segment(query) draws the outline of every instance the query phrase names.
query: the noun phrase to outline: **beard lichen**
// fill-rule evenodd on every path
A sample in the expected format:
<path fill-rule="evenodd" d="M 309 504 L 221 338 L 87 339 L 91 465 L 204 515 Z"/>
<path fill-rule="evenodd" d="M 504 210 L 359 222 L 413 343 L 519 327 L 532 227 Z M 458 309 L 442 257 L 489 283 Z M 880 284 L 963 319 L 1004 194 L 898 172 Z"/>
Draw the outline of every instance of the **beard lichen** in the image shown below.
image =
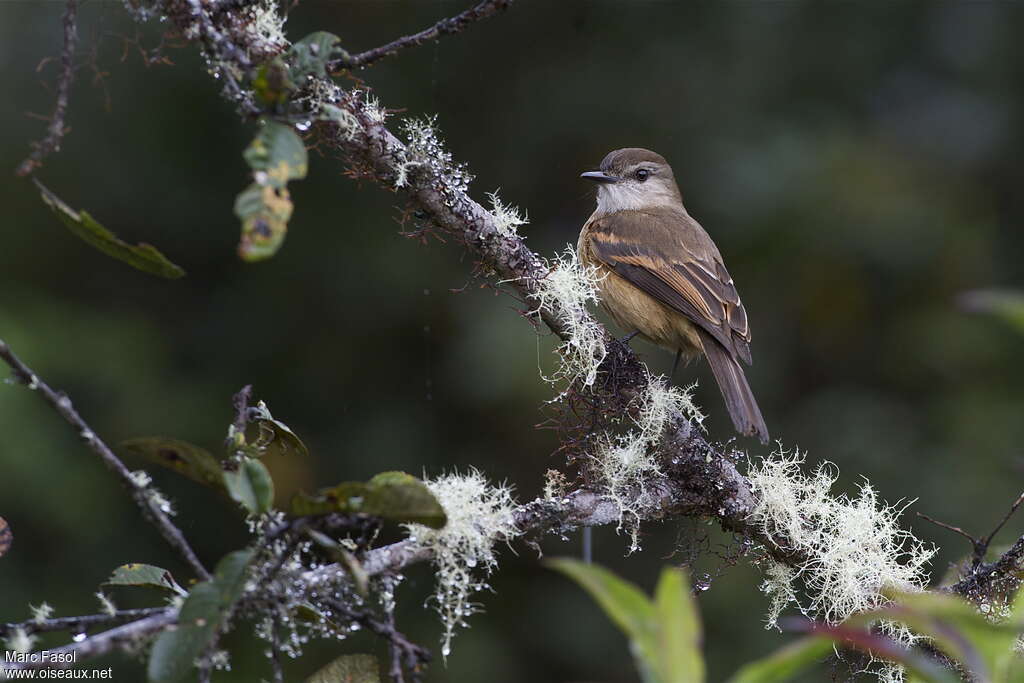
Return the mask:
<path fill-rule="evenodd" d="M 410 540 L 420 547 L 430 551 L 436 574 L 434 592 L 429 601 L 441 618 L 443 628 L 441 652 L 444 657 L 448 656 L 456 627 L 467 627 L 466 618 L 479 610 L 479 606 L 469 600 L 473 594 L 490 588 L 485 580 L 498 565 L 494 548 L 497 542 L 510 540 L 518 534 L 513 514 L 515 507 L 510 488 L 502 485 L 491 486 L 477 470 L 471 470 L 466 474 L 448 474 L 424 481 L 445 510 L 448 522 L 439 530 L 416 524 L 406 524 Z"/>
<path fill-rule="evenodd" d="M 596 448 L 592 456 L 592 470 L 597 476 L 597 483 L 603 491 L 618 506 L 620 516 L 618 530 L 627 529 L 630 536 L 629 553 L 639 550 L 639 527 L 643 511 L 651 509 L 656 503 L 653 497 L 657 493 L 652 485 L 665 477 L 658 459 L 658 448 L 667 427 L 675 416 L 682 415 L 699 426 L 705 417 L 693 402 L 689 388 L 683 389 L 668 384 L 664 377 L 648 374 L 646 386 L 637 399 L 633 419 L 633 427 L 623 434 L 604 433 L 598 439 Z"/>
<path fill-rule="evenodd" d="M 761 589 L 771 600 L 767 628 L 775 627 L 782 610 L 792 603 L 806 616 L 837 625 L 853 614 L 890 604 L 886 592 L 915 592 L 925 589 L 929 577 L 925 568 L 937 551 L 897 524 L 904 508 L 879 502 L 875 489 L 865 480 L 855 496 L 832 495 L 831 489 L 838 478 L 837 467 L 822 461 L 807 475 L 801 468 L 805 458 L 800 454 L 780 452 L 753 465 L 747 475 L 759 500 L 750 518 L 780 548 L 802 559 L 792 569 L 769 559 Z M 900 623 L 883 622 L 877 625 L 881 632 L 908 647 L 920 638 Z M 885 682 L 902 680 L 902 668 L 874 658 L 867 668 Z M 802 601 L 794 587 L 794 580 L 799 579 L 807 596 Z"/>
<path fill-rule="evenodd" d="M 596 381 L 599 369 L 607 354 L 604 328 L 588 314 L 588 304 L 600 302 L 599 289 L 600 276 L 595 267 L 582 264 L 579 260 L 576 252 L 571 246 L 549 263 L 549 271 L 546 277 L 539 281 L 535 298 L 537 305 L 536 313 L 542 310 L 549 312 L 567 333 L 567 337 L 558 348 L 560 359 L 558 369 L 550 376 L 541 376 L 551 384 L 565 379 L 571 384 L 578 381 L 585 387 L 592 387 Z"/>

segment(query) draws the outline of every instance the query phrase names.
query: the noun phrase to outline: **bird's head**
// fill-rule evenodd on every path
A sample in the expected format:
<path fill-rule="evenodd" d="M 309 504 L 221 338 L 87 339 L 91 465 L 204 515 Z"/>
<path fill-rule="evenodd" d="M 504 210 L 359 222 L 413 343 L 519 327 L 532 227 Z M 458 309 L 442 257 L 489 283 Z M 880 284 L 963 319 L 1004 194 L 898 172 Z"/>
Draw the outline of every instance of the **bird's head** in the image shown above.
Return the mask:
<path fill-rule="evenodd" d="M 670 166 L 662 156 L 649 150 L 640 148 L 625 148 L 610 152 L 601 163 L 599 169 L 582 173 L 582 177 L 598 184 L 598 210 L 602 213 L 611 213 L 623 210 L 638 210 L 654 208 L 681 207 L 681 197 Z"/>

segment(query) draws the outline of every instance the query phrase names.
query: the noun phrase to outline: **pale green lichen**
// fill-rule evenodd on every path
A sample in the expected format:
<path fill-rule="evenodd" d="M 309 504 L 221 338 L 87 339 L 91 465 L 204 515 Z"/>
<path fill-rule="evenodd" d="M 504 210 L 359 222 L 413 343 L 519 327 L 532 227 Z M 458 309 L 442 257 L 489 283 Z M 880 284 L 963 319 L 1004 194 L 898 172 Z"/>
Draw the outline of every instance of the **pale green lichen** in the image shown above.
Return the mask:
<path fill-rule="evenodd" d="M 440 617 L 443 625 L 442 656 L 448 656 L 456 627 L 467 627 L 466 618 L 480 609 L 470 599 L 473 594 L 489 588 L 486 579 L 498 564 L 494 546 L 500 541 L 507 541 L 517 535 L 513 512 L 515 505 L 509 488 L 503 485 L 493 486 L 475 469 L 464 475 L 453 473 L 424 481 L 447 512 L 447 524 L 439 530 L 416 524 L 406 524 L 410 540 L 418 546 L 430 551 L 435 569 L 435 591 L 430 600 Z"/>
<path fill-rule="evenodd" d="M 289 44 L 284 31 L 286 16 L 280 13 L 277 0 L 260 0 L 249 5 L 243 10 L 248 20 L 245 25 L 245 30 L 248 39 L 247 44 L 259 46 L 259 53 L 264 54 L 273 54 L 286 48 Z"/>
<path fill-rule="evenodd" d="M 24 628 L 19 626 L 12 631 L 6 641 L 5 645 L 7 650 L 24 654 L 31 652 L 36 641 L 36 637 L 26 632 Z"/>
<path fill-rule="evenodd" d="M 657 450 L 666 429 L 677 415 L 686 418 L 700 426 L 704 417 L 693 401 L 689 388 L 683 389 L 669 385 L 662 376 L 647 375 L 647 385 L 638 398 L 634 427 L 623 434 L 606 433 L 600 437 L 592 459 L 599 486 L 605 494 L 615 502 L 620 514 L 618 530 L 627 529 L 631 540 L 629 552 L 639 551 L 639 525 L 643 511 L 653 506 L 655 493 L 650 484 L 664 476 L 657 458 Z"/>
<path fill-rule="evenodd" d="M 520 213 L 520 210 L 516 207 L 504 204 L 501 200 L 497 191 L 486 194 L 491 202 L 492 206 L 491 215 L 493 216 L 496 230 L 498 234 L 504 237 L 508 237 L 517 236 L 519 227 L 528 223 L 528 217 Z"/>
<path fill-rule="evenodd" d="M 797 567 L 798 574 L 810 594 L 810 602 L 800 610 L 831 623 L 839 623 L 853 613 L 884 604 L 883 590 L 910 591 L 923 589 L 927 581 L 926 567 L 936 551 L 897 525 L 902 508 L 880 504 L 875 491 L 868 482 L 861 483 L 857 497 L 831 496 L 831 489 L 838 477 L 837 467 L 822 461 L 808 476 L 800 469 L 804 459 L 799 453 L 780 453 L 755 465 L 748 475 L 760 501 L 751 516 L 769 538 L 778 539 L 781 546 L 805 558 Z"/>
<path fill-rule="evenodd" d="M 569 247 L 548 264 L 548 275 L 538 282 L 535 297 L 537 308 L 535 312 L 546 311 L 556 320 L 566 337 L 558 349 L 560 361 L 556 371 L 550 376 L 541 375 L 545 380 L 552 383 L 565 380 L 571 383 L 578 380 L 584 386 L 593 386 L 600 366 L 607 354 L 604 329 L 589 313 L 587 305 L 600 302 L 599 285 L 601 277 L 595 267 L 581 264 L 574 249 Z"/>
<path fill-rule="evenodd" d="M 112 599 L 101 591 L 98 591 L 94 594 L 99 602 L 103 613 L 108 615 L 113 616 L 117 613 L 117 608 Z"/>
<path fill-rule="evenodd" d="M 43 603 L 38 606 L 29 605 L 30 611 L 32 615 L 32 621 L 37 624 L 41 624 L 51 618 L 54 612 L 54 608 L 44 601 Z"/>
<path fill-rule="evenodd" d="M 748 475 L 758 500 L 750 520 L 781 548 L 802 559 L 790 570 L 770 561 L 761 588 L 771 599 L 768 626 L 773 627 L 782 610 L 792 603 L 806 616 L 836 625 L 854 613 L 888 604 L 887 591 L 910 592 L 923 590 L 929 579 L 925 568 L 938 549 L 926 545 L 897 524 L 904 508 L 880 503 L 873 487 L 867 482 L 862 483 L 856 496 L 832 495 L 831 489 L 838 477 L 838 469 L 830 463 L 820 462 L 808 475 L 803 472 L 804 457 L 798 453 L 780 452 L 753 465 Z M 881 631 L 908 646 L 919 638 L 901 624 L 881 623 Z M 875 660 L 869 668 L 884 681 L 901 681 L 902 671 L 898 666 Z M 801 599 L 793 586 L 796 578 L 800 579 L 807 597 Z"/>
<path fill-rule="evenodd" d="M 432 180 L 434 187 L 442 196 L 447 205 L 451 206 L 456 196 L 467 191 L 472 177 L 465 165 L 455 162 L 453 156 L 446 148 L 436 127 L 436 115 L 432 117 L 408 119 L 403 122 L 402 128 L 407 140 L 404 156 L 396 165 L 395 188 L 402 188 L 408 185 L 410 171 L 415 168 L 421 169 Z"/>

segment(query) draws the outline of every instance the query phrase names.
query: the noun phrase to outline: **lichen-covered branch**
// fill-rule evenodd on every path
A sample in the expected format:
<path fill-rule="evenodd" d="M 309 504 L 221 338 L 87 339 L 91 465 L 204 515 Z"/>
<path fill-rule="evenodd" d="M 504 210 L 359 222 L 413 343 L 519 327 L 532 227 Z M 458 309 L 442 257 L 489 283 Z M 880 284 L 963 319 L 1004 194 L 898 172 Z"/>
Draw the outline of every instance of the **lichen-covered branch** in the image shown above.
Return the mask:
<path fill-rule="evenodd" d="M 69 668 L 77 662 L 111 652 L 117 648 L 137 646 L 155 634 L 175 624 L 178 618 L 178 610 L 171 608 L 166 608 L 145 617 L 91 636 L 83 640 L 54 648 L 47 648 L 48 658 L 35 657 L 29 658 L 22 662 L 9 662 L 2 665 L 1 670 Z M 74 652 L 74 657 L 69 656 Z"/>
<path fill-rule="evenodd" d="M 386 57 L 392 56 L 405 49 L 422 45 L 428 42 L 436 40 L 443 36 L 459 33 L 472 23 L 482 20 L 508 8 L 515 0 L 483 0 L 474 6 L 452 17 L 443 19 L 430 27 L 417 33 L 402 37 L 376 48 L 353 55 L 346 55 L 330 63 L 329 68 L 333 71 L 346 68 L 351 69 L 369 66 Z"/>
<path fill-rule="evenodd" d="M 19 630 L 28 635 L 47 632 L 63 632 L 80 633 L 93 628 L 132 621 L 165 612 L 167 608 L 141 608 L 137 609 L 118 610 L 112 614 L 99 614 L 39 619 L 34 619 L 18 623 L 0 624 L 0 637 L 7 638 Z"/>
<path fill-rule="evenodd" d="M 572 343 L 581 328 L 601 341 L 591 347 L 594 362 L 610 380 L 605 392 L 621 407 L 648 403 L 654 383 L 645 368 L 628 347 L 617 344 L 575 296 L 549 295 L 556 270 L 526 246 L 522 238 L 500 216 L 477 203 L 468 194 L 468 173 L 446 153 L 429 121 L 407 123 L 408 144 L 387 129 L 384 109 L 361 90 L 344 90 L 330 80 L 311 77 L 303 92 L 316 92 L 316 97 L 305 98 L 322 149 L 331 147 L 346 160 L 354 177 L 374 179 L 389 190 L 405 193 L 411 213 L 423 224 L 454 237 L 476 257 L 481 271 L 502 282 L 524 302 L 524 312 L 543 321 L 563 342 Z M 624 501 L 635 523 L 670 516 L 699 516 L 717 519 L 724 528 L 760 542 L 777 561 L 796 568 L 807 561 L 796 541 L 781 536 L 778 527 L 771 532 L 753 515 L 759 498 L 749 479 L 738 472 L 736 455 L 709 444 L 673 399 L 660 411 L 657 434 L 643 433 L 650 428 L 634 429 L 635 439 L 625 445 L 610 442 L 608 450 L 623 456 L 636 452 L 636 446 L 658 450 L 657 466 L 646 469 L 645 479 L 633 481 L 644 490 L 633 490 L 634 498 L 626 502 L 627 489 L 609 501 L 606 490 L 582 490 L 546 523 L 548 528 L 564 524 L 596 524 L 596 515 L 623 525 Z M 431 555 L 420 548 L 399 544 L 366 557 L 366 566 L 383 570 L 426 559 Z M 180 27 L 190 26 L 194 18 L 175 13 L 179 0 L 165 0 L 164 7 L 170 20 Z M 245 44 L 247 34 L 235 33 L 239 47 L 250 53 L 267 52 L 266 46 Z M 343 116 L 321 116 L 326 104 Z M 580 506 L 585 500 L 594 504 L 590 513 Z M 242 72 L 245 64 L 221 65 Z"/>
<path fill-rule="evenodd" d="M 180 530 L 170 519 L 172 509 L 169 502 L 151 484 L 148 477 L 131 472 L 105 443 L 78 414 L 68 396 L 54 390 L 16 356 L 4 341 L 0 339 L 0 359 L 10 367 L 16 381 L 39 394 L 75 431 L 88 448 L 99 457 L 105 466 L 114 473 L 129 492 L 148 520 L 154 524 L 167 542 L 185 561 L 201 580 L 208 580 L 210 575 L 198 558 Z"/>
<path fill-rule="evenodd" d="M 74 76 L 74 54 L 77 42 L 77 27 L 76 23 L 78 0 L 67 0 L 65 11 L 63 17 L 63 43 L 60 74 L 58 78 L 57 93 L 55 108 L 50 117 L 46 136 L 43 140 L 33 143 L 33 152 L 16 168 L 16 174 L 20 176 L 28 175 L 41 165 L 46 156 L 59 149 L 60 143 L 66 131 L 65 116 L 67 111 L 71 87 Z"/>

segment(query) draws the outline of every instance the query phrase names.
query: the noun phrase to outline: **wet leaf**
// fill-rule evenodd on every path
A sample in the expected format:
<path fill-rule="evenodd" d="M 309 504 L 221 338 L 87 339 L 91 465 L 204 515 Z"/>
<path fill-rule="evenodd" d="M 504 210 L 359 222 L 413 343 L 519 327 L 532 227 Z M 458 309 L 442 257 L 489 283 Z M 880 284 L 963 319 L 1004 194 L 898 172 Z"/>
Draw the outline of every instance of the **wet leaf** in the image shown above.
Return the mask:
<path fill-rule="evenodd" d="M 279 107 L 285 103 L 292 92 L 298 89 L 291 77 L 288 66 L 281 57 L 275 57 L 259 67 L 257 74 L 253 81 L 253 90 L 259 100 L 272 107 Z"/>
<path fill-rule="evenodd" d="M 310 34 L 292 45 L 288 52 L 287 60 L 291 65 L 291 78 L 297 83 L 301 83 L 309 76 L 324 78 L 327 74 L 326 67 L 328 62 L 336 58 L 347 58 L 347 53 L 337 45 L 341 40 L 335 35 L 328 32 L 319 31 Z"/>
<path fill-rule="evenodd" d="M 221 490 L 225 488 L 221 463 L 207 450 L 188 442 L 168 437 L 154 436 L 131 439 L 119 444 L 120 450 L 172 470 L 197 482 Z"/>
<path fill-rule="evenodd" d="M 283 243 L 293 208 L 289 193 L 286 187 L 289 181 L 304 178 L 308 169 L 308 156 L 303 142 L 291 126 L 263 119 L 260 130 L 243 155 L 253 172 L 254 182 L 236 197 L 235 212 L 242 224 L 242 233 L 239 248 L 240 257 L 248 261 L 259 261 L 273 256 Z"/>
<path fill-rule="evenodd" d="M 238 250 L 239 256 L 244 260 L 253 262 L 272 257 L 278 251 L 286 236 L 288 222 L 293 212 L 293 207 L 288 190 L 253 183 L 236 197 L 235 214 L 242 222 L 242 232 Z"/>
<path fill-rule="evenodd" d="M 125 242 L 90 216 L 87 212 L 74 210 L 38 181 L 34 180 L 43 200 L 73 234 L 100 251 L 137 269 L 151 274 L 170 279 L 180 278 L 185 274 L 184 270 L 170 261 L 152 245 L 141 243 L 133 246 Z"/>
<path fill-rule="evenodd" d="M 251 515 L 257 515 L 267 512 L 272 508 L 274 492 L 273 482 L 270 473 L 259 460 L 244 458 L 235 471 L 224 471 L 224 481 L 230 497 L 241 505 Z"/>
<path fill-rule="evenodd" d="M 308 157 L 303 141 L 291 126 L 268 120 L 264 120 L 258 133 L 243 155 L 250 167 L 256 174 L 257 184 L 264 186 L 270 186 L 280 189 L 285 187 L 288 181 L 305 178 L 308 168 Z"/>
<path fill-rule="evenodd" d="M 320 490 L 317 494 L 311 495 L 300 493 L 293 498 L 291 505 L 292 514 L 300 516 L 324 514 L 334 512 L 372 515 L 399 522 L 413 522 L 436 528 L 442 528 L 447 520 L 443 508 L 423 482 L 408 474 L 401 472 L 387 472 L 376 475 L 368 482 L 345 482 L 334 487 Z"/>
<path fill-rule="evenodd" d="M 336 659 L 315 673 L 307 679 L 305 683 L 381 683 L 378 660 L 375 656 L 364 654 L 355 654 L 353 655 L 345 655 Z"/>
<path fill-rule="evenodd" d="M 244 587 L 246 569 L 252 557 L 252 550 L 241 550 L 229 554 L 219 562 L 213 579 L 198 584 L 190 591 L 180 611 L 177 629 L 162 632 L 156 640 L 151 651 L 147 669 L 148 680 L 152 683 L 177 683 L 195 674 L 194 662 L 209 645 L 223 623 L 229 616 Z"/>
<path fill-rule="evenodd" d="M 173 578 L 169 571 L 157 566 L 138 563 L 130 563 L 116 568 L 104 584 L 110 586 L 149 586 L 171 591 L 183 595 L 188 594 Z"/>

